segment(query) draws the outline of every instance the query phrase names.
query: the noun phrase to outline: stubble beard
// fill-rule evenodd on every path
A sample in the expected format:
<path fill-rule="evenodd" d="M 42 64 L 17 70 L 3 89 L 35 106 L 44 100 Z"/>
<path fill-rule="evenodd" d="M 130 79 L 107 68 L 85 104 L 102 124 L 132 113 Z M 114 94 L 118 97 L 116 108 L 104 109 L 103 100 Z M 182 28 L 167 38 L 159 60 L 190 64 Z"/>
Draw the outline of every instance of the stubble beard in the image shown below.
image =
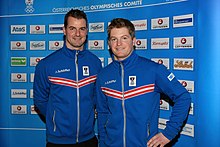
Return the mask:
<path fill-rule="evenodd" d="M 83 42 L 82 39 L 76 39 L 78 40 L 74 39 L 73 39 L 72 43 L 71 41 L 67 39 L 68 44 L 72 47 L 70 48 L 76 49 L 81 48 L 82 49 L 85 43 L 85 39 Z"/>

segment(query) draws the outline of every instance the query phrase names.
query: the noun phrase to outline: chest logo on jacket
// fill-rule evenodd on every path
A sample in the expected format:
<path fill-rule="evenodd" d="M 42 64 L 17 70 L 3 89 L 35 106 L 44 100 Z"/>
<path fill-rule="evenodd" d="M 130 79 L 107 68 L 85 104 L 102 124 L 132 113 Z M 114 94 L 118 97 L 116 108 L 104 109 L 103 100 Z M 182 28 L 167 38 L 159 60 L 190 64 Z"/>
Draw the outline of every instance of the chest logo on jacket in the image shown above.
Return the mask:
<path fill-rule="evenodd" d="M 129 76 L 129 86 L 136 86 L 136 76 Z"/>
<path fill-rule="evenodd" d="M 83 76 L 89 76 L 89 68 L 90 67 L 86 66 L 81 67 L 83 68 Z"/>

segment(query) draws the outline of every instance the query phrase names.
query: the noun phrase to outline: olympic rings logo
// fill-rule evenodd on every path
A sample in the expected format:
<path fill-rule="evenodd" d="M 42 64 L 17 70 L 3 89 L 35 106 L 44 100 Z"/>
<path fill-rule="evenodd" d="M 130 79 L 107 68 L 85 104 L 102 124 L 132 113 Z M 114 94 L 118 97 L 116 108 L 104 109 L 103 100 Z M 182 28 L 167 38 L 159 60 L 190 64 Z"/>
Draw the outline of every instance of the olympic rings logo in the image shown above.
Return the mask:
<path fill-rule="evenodd" d="M 35 9 L 31 6 L 27 6 L 25 9 L 26 12 L 29 13 L 33 13 Z"/>

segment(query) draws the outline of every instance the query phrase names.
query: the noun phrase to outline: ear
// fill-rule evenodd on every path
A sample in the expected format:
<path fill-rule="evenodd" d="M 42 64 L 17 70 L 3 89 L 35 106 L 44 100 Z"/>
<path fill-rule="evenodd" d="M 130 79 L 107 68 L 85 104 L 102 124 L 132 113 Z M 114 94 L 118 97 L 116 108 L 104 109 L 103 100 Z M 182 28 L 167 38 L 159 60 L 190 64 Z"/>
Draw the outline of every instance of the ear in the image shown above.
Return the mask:
<path fill-rule="evenodd" d="M 65 36 L 66 34 L 66 30 L 64 26 L 63 27 L 63 32 Z"/>
<path fill-rule="evenodd" d="M 136 43 L 136 38 L 135 36 L 132 40 L 133 44 L 134 47 Z"/>
<path fill-rule="evenodd" d="M 108 39 L 108 44 L 110 48 L 110 41 Z"/>

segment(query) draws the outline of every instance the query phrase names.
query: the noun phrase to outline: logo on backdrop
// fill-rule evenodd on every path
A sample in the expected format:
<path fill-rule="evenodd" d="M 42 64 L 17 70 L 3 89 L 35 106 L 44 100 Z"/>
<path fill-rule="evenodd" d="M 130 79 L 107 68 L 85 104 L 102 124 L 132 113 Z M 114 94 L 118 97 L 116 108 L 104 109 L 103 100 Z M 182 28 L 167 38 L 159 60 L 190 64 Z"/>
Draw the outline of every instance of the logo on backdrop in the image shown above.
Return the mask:
<path fill-rule="evenodd" d="M 11 66 L 26 66 L 27 61 L 26 57 L 11 57 Z"/>
<path fill-rule="evenodd" d="M 26 50 L 26 41 L 11 41 L 11 50 Z"/>
<path fill-rule="evenodd" d="M 65 42 L 62 41 L 49 41 L 49 50 L 57 50 L 63 47 L 63 43 Z"/>
<path fill-rule="evenodd" d="M 11 89 L 11 98 L 27 98 L 27 89 Z"/>
<path fill-rule="evenodd" d="M 188 37 L 176 37 L 172 40 L 174 40 L 173 48 L 176 49 L 184 49 L 182 48 L 186 49 L 189 49 L 194 47 L 194 42 L 193 44 L 194 40 L 194 37 L 192 36 Z"/>
<path fill-rule="evenodd" d="M 160 109 L 165 110 L 169 110 L 169 103 L 164 100 L 161 99 L 160 102 Z"/>
<path fill-rule="evenodd" d="M 194 93 L 194 81 L 184 80 L 177 80 L 183 85 L 181 86 L 185 87 L 188 92 L 193 93 Z"/>
<path fill-rule="evenodd" d="M 182 58 L 174 58 L 174 65 L 173 63 L 174 70 L 191 70 L 192 72 L 194 65 L 194 59 L 190 59 L 184 58 L 186 59 Z"/>
<path fill-rule="evenodd" d="M 30 25 L 30 34 L 45 34 L 45 25 Z"/>
<path fill-rule="evenodd" d="M 30 66 L 36 66 L 39 62 L 42 58 L 43 60 L 43 57 L 30 57 Z"/>
<path fill-rule="evenodd" d="M 11 25 L 11 34 L 26 34 L 26 25 Z"/>
<path fill-rule="evenodd" d="M 30 50 L 45 50 L 45 41 L 30 41 Z"/>
<path fill-rule="evenodd" d="M 147 49 L 147 39 L 137 39 L 135 43 L 136 50 L 137 49 L 141 49 L 139 50 L 146 49 Z"/>
<path fill-rule="evenodd" d="M 11 82 L 27 82 L 27 73 L 11 73 Z"/>
<path fill-rule="evenodd" d="M 173 26 L 174 28 L 179 27 L 184 27 L 193 26 L 193 14 L 186 14 L 188 15 L 173 16 Z"/>
<path fill-rule="evenodd" d="M 151 28 L 152 30 L 157 29 L 165 29 L 169 28 L 169 17 L 165 17 L 163 18 L 159 18 L 151 19 Z"/>
<path fill-rule="evenodd" d="M 103 50 L 104 48 L 104 40 L 90 40 L 88 41 L 89 45 L 88 43 L 88 48 L 91 50 Z"/>
<path fill-rule="evenodd" d="M 25 0 L 26 5 L 25 12 L 28 13 L 33 13 L 35 9 L 33 7 L 34 0 Z"/>
<path fill-rule="evenodd" d="M 132 22 L 134 26 L 136 31 L 141 30 L 147 30 L 147 20 L 135 20 L 137 21 L 132 21 Z"/>
<path fill-rule="evenodd" d="M 11 105 L 11 114 L 27 114 L 27 105 Z"/>
<path fill-rule="evenodd" d="M 104 22 L 99 22 L 101 23 L 89 23 L 89 32 L 104 32 Z"/>
<path fill-rule="evenodd" d="M 170 65 L 169 61 L 169 58 L 151 58 L 151 60 L 159 64 L 162 64 L 166 66 L 167 68 L 168 70 L 169 68 L 169 63 Z"/>
<path fill-rule="evenodd" d="M 151 49 L 169 49 L 169 38 L 152 38 L 151 41 Z"/>

